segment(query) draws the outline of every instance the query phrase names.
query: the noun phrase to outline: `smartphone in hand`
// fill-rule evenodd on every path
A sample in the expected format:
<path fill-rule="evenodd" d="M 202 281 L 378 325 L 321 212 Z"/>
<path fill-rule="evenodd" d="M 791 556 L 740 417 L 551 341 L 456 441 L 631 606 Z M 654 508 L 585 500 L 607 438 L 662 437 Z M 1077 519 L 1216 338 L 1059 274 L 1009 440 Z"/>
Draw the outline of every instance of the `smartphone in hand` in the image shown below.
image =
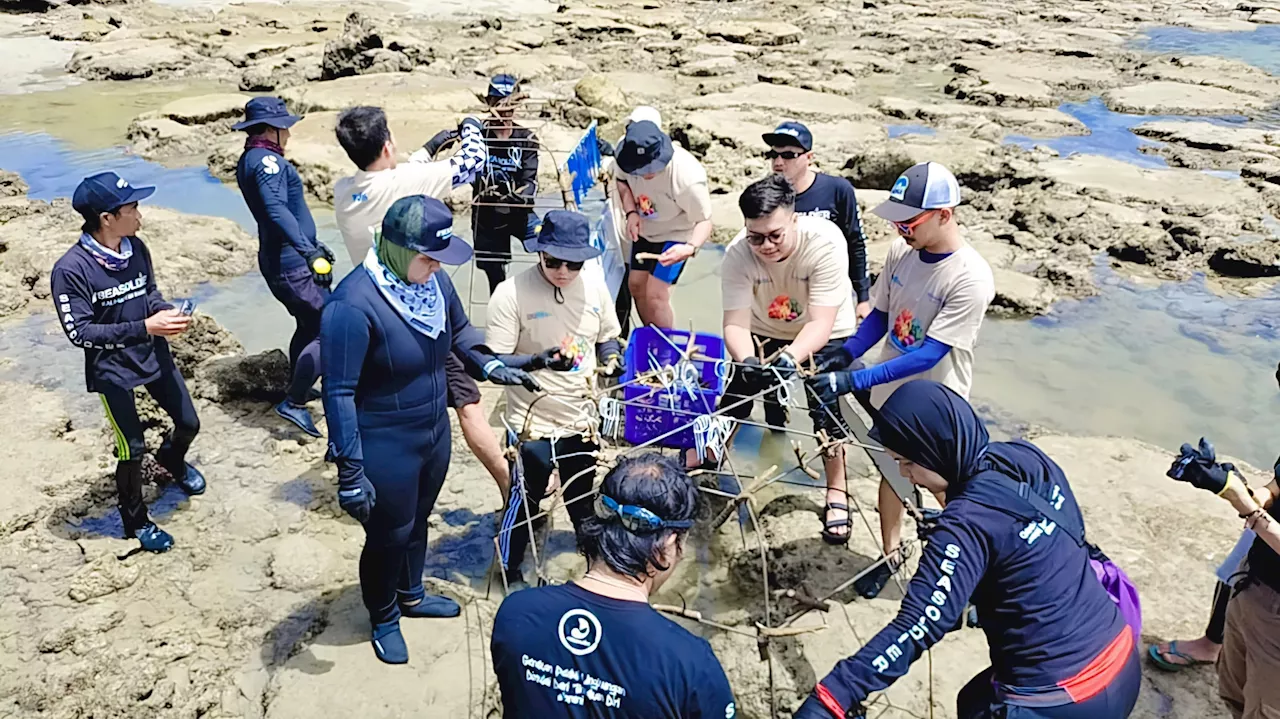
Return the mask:
<path fill-rule="evenodd" d="M 191 316 L 196 308 L 196 303 L 190 299 L 184 299 L 179 310 L 183 316 Z"/>

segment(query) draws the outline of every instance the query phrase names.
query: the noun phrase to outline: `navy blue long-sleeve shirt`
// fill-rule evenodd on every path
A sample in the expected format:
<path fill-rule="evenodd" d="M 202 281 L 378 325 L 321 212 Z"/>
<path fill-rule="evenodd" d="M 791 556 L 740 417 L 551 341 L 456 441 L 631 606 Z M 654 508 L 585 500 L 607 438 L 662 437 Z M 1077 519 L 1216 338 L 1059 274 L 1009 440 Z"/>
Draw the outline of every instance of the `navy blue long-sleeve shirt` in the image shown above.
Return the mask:
<path fill-rule="evenodd" d="M 445 363 L 450 351 L 455 348 L 474 375 L 494 357 L 483 349 L 484 331 L 471 325 L 450 278 L 442 271 L 435 274 L 448 314 L 447 325 L 434 340 L 409 326 L 384 298 L 368 273 L 358 267 L 340 283 L 323 309 L 320 341 L 324 367 L 323 399 L 329 432 L 331 458 L 340 465 L 364 461 L 359 431 L 371 415 L 380 415 L 383 424 L 396 414 L 437 415 L 441 423 L 447 423 Z"/>
<path fill-rule="evenodd" d="M 266 148 L 252 147 L 243 152 L 237 167 L 236 180 L 242 195 L 258 225 L 259 247 L 259 266 L 264 275 L 275 276 L 281 273 L 308 267 L 306 256 L 317 249 L 316 227 L 305 198 L 302 181 L 293 165 L 281 155 Z"/>
<path fill-rule="evenodd" d="M 869 300 L 870 283 L 867 275 L 866 242 L 853 186 L 846 179 L 817 172 L 813 184 L 803 192 L 795 196 L 795 211 L 800 214 L 817 216 L 831 221 L 839 227 L 845 236 L 849 250 L 849 272 L 858 303 Z"/>
<path fill-rule="evenodd" d="M 70 341 L 84 350 L 87 391 L 94 392 L 104 385 L 128 389 L 146 384 L 158 378 L 163 368 L 172 367 L 167 340 L 148 334 L 144 323 L 147 318 L 159 311 L 173 308 L 157 289 L 149 251 L 140 239 L 134 237 L 129 239 L 134 252 L 123 270 L 114 271 L 107 270 L 79 243 L 70 248 L 55 264 L 51 274 L 52 297 L 64 332 Z"/>
<path fill-rule="evenodd" d="M 961 497 L 948 503 L 929 539 L 897 617 L 853 656 L 839 662 L 820 684 L 846 709 L 864 701 L 870 693 L 884 689 L 906 673 L 911 664 L 956 625 L 968 601 L 976 607 L 988 641 L 995 680 L 1003 690 L 1028 697 L 1060 691 L 1064 682 L 1076 677 L 1128 629 L 1123 617 L 1089 565 L 1088 550 L 1078 544 L 1067 532 L 1046 527 L 1046 523 L 1029 523 L 1003 511 Z M 1059 486 L 1060 509 L 1083 527 L 1079 509 L 1069 487 Z"/>

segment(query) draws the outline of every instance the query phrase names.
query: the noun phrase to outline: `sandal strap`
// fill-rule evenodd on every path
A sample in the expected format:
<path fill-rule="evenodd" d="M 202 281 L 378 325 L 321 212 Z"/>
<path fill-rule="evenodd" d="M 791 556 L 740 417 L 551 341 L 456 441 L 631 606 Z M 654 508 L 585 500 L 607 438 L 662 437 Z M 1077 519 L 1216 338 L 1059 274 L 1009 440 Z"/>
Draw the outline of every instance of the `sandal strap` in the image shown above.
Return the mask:
<path fill-rule="evenodd" d="M 827 502 L 824 506 L 824 512 L 828 512 L 834 509 L 849 512 L 849 507 L 847 504 L 836 502 Z"/>
<path fill-rule="evenodd" d="M 846 527 L 852 528 L 852 521 L 848 518 L 841 520 L 827 520 L 824 524 L 824 529 L 830 529 Z"/>

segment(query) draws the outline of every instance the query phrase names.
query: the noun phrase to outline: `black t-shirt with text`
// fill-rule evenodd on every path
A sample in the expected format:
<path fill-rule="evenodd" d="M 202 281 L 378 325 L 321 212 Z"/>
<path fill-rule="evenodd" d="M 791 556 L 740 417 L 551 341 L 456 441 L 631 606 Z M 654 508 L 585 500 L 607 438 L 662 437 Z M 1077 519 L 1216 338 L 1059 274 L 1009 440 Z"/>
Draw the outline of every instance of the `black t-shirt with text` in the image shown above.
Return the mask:
<path fill-rule="evenodd" d="M 812 186 L 795 197 L 795 209 L 798 214 L 817 216 L 831 221 L 840 228 L 848 243 L 850 276 L 858 302 L 869 300 L 870 283 L 867 275 L 866 242 L 853 186 L 846 179 L 817 172 Z"/>
<path fill-rule="evenodd" d="M 647 604 L 604 597 L 572 584 L 521 590 L 506 598 L 496 615 L 491 645 L 495 670 L 502 692 L 505 719 L 734 719 L 737 713 L 728 681 L 708 642 L 659 614 Z"/>

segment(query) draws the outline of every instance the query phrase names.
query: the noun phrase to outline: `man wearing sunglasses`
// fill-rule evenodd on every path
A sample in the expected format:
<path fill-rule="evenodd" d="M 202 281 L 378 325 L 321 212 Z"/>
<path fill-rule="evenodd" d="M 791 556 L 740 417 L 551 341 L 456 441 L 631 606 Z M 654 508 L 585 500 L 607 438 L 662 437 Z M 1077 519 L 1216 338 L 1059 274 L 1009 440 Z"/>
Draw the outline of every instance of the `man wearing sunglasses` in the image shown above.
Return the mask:
<path fill-rule="evenodd" d="M 620 201 L 626 216 L 626 229 L 632 245 L 628 277 L 628 285 L 642 324 L 671 328 L 675 322 L 670 299 L 673 285 L 677 282 L 685 264 L 711 236 L 712 230 L 710 197 L 705 170 L 689 152 L 673 144 L 670 138 L 651 120 L 630 122 L 616 155 L 614 172 Z"/>
<path fill-rule="evenodd" d="M 856 319 L 845 240 L 838 228 L 828 220 L 795 212 L 795 193 L 785 177 L 774 174 L 747 187 L 738 201 L 746 226 L 728 248 L 721 267 L 725 341 L 732 359 L 745 365 L 737 368 L 723 399 L 726 415 L 741 419 L 749 417 L 752 405 L 741 400 L 792 378 L 799 366 L 812 358 L 819 366 L 841 355 L 843 342 L 855 331 Z M 847 543 L 850 525 L 842 449 L 838 448 L 824 459 L 828 490 L 822 537 L 830 544 Z M 816 402 L 810 394 L 808 403 L 815 430 L 824 430 L 833 438 L 845 437 L 846 430 L 836 413 Z"/>
<path fill-rule="evenodd" d="M 587 562 L 587 572 L 577 582 L 522 591 L 508 596 L 495 616 L 491 645 L 495 673 L 500 684 L 504 719 L 569 719 L 579 717 L 622 719 L 687 718 L 732 719 L 739 714 L 725 673 L 707 641 L 686 630 L 650 607 L 648 598 L 666 582 L 684 556 L 684 539 L 696 516 L 699 500 L 697 484 L 670 458 L 650 453 L 623 459 L 603 480 L 600 494 L 577 529 L 577 543 Z"/>
<path fill-rule="evenodd" d="M 990 265 L 962 237 L 954 209 L 960 204 L 960 188 L 954 175 L 939 163 L 926 162 L 911 167 L 896 180 L 888 199 L 872 211 L 893 224 L 901 238 L 893 243 L 871 292 L 873 311 L 843 347 L 843 361 L 851 364 L 887 336 L 877 364 L 868 368 L 850 368 L 818 375 L 806 381 L 810 391 L 834 408 L 840 395 L 854 393 L 875 421 L 879 409 L 897 387 L 912 379 L 928 379 L 942 383 L 967 399 L 973 379 L 973 353 L 983 318 L 996 293 Z M 879 492 L 879 509 L 884 550 L 888 554 L 899 547 L 904 506 L 891 487 L 882 480 Z M 875 597 L 891 576 L 893 568 L 884 565 L 857 586 L 864 597 Z"/>
<path fill-rule="evenodd" d="M 538 255 L 540 263 L 499 284 L 489 304 L 485 343 L 497 354 L 535 355 L 547 348 L 558 348 L 558 354 L 547 357 L 533 373 L 549 397 L 518 387 L 506 388 L 507 423 L 523 440 L 499 536 L 499 547 L 508 585 L 522 583 L 521 564 L 532 533 L 532 517 L 540 512 L 539 502 L 548 493 L 552 472 L 558 470 L 565 503 L 575 526 L 592 512 L 588 501 L 581 499 L 592 491 L 599 445 L 589 438 L 593 404 L 583 393 L 594 387 L 598 365 L 615 377 L 621 374 L 620 332 L 611 297 L 600 273 L 582 272 L 584 264 L 603 252 L 591 244 L 589 223 L 583 214 L 555 209 L 545 214 L 540 232 L 527 248 Z"/>

